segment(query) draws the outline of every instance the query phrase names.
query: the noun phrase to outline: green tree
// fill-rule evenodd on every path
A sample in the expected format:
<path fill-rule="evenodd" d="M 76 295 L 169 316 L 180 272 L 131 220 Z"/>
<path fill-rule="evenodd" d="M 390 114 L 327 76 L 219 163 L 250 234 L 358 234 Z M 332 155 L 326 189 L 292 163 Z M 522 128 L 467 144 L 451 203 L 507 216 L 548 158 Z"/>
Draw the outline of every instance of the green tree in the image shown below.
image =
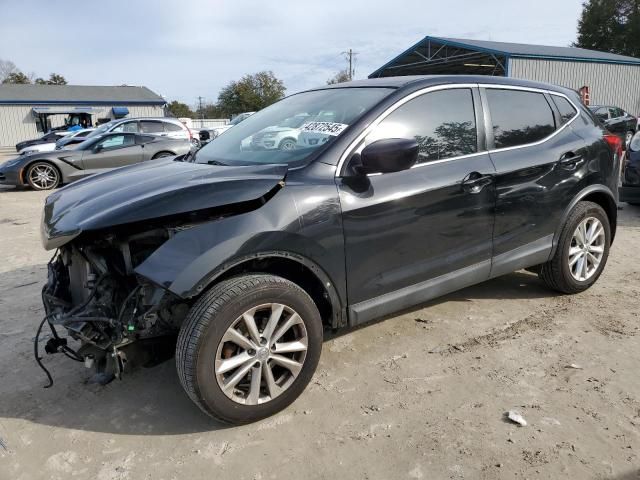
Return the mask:
<path fill-rule="evenodd" d="M 240 80 L 232 82 L 222 89 L 219 95 L 217 107 L 223 112 L 228 115 L 250 111 L 256 111 L 268 106 L 284 97 L 285 91 L 285 87 L 282 81 L 274 76 L 272 71 L 264 71 L 251 75 L 245 75 Z"/>
<path fill-rule="evenodd" d="M 50 85 L 66 85 L 67 81 L 64 76 L 61 75 L 56 73 L 51 73 L 49 77 L 49 79 L 46 83 Z"/>
<path fill-rule="evenodd" d="M 10 73 L 3 79 L 2 84 L 31 84 L 31 81 L 29 77 L 23 73 L 19 71 Z"/>
<path fill-rule="evenodd" d="M 194 118 L 194 113 L 188 105 L 184 103 L 175 100 L 168 104 L 168 111 L 172 114 L 177 118 Z"/>
<path fill-rule="evenodd" d="M 346 82 L 351 81 L 351 79 L 348 71 L 346 69 L 339 72 L 331 78 L 327 80 L 327 84 L 329 85 Z"/>
<path fill-rule="evenodd" d="M 587 0 L 583 5 L 583 10 L 578 23 L 578 36 L 574 46 L 584 48 L 610 52 L 618 54 L 640 57 L 640 0 Z"/>

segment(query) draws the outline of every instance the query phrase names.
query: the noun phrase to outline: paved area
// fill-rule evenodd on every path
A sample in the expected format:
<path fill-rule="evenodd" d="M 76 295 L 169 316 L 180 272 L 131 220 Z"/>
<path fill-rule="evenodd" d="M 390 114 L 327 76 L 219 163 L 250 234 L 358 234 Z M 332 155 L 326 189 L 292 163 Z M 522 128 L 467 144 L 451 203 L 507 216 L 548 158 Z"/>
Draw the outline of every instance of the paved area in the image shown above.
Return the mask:
<path fill-rule="evenodd" d="M 56 356 L 44 359 L 55 377 L 55 386 L 44 390 L 45 378 L 33 360 L 33 331 L 43 314 L 39 296 L 49 256 L 39 245 L 38 225 L 44 193 L 0 187 L 0 416 L 0 479 L 16 480 L 90 478 L 99 480 L 232 478 L 237 479 L 339 478 L 360 479 L 433 478 L 511 479 L 516 478 L 637 479 L 640 467 L 640 301 L 640 208 L 625 205 L 608 266 L 595 288 L 577 296 L 558 296 L 544 288 L 535 275 L 521 271 L 444 297 L 421 308 L 326 340 L 319 368 L 309 388 L 290 408 L 271 418 L 249 426 L 228 428 L 213 422 L 194 407 L 181 389 L 172 360 L 152 369 L 138 371 L 104 387 L 85 384 L 89 374 L 81 365 Z M 504 412 L 516 408 L 529 423 L 524 428 L 504 420 Z"/>

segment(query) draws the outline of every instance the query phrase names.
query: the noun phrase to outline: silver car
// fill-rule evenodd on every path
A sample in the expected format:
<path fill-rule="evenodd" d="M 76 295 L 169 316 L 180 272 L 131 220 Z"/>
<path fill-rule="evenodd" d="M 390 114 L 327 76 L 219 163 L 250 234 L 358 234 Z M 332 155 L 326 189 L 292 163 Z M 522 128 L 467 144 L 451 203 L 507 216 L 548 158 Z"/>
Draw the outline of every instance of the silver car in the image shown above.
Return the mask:
<path fill-rule="evenodd" d="M 133 133 L 111 133 L 91 137 L 81 143 L 64 150 L 57 150 L 19 156 L 0 165 L 0 184 L 21 185 L 28 185 L 37 190 L 47 190 L 55 188 L 61 184 L 69 183 L 82 178 L 123 166 L 172 156 L 183 155 L 189 152 L 191 145 L 187 139 L 177 140 Z"/>
<path fill-rule="evenodd" d="M 189 129 L 179 120 L 175 118 L 163 117 L 141 117 L 139 118 L 125 118 L 108 122 L 101 125 L 88 136 L 88 138 L 98 136 L 108 132 L 129 133 L 136 133 L 145 134 L 174 139 L 185 139 L 191 141 L 192 135 Z"/>

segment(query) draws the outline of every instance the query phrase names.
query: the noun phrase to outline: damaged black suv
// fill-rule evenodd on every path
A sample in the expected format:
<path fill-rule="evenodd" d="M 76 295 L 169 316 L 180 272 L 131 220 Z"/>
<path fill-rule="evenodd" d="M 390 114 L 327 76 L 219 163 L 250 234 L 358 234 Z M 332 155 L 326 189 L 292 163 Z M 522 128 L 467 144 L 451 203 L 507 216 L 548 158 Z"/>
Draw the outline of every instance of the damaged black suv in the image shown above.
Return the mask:
<path fill-rule="evenodd" d="M 295 94 L 257 113 L 194 154 L 122 168 L 71 184 L 48 197 L 43 211 L 42 236 L 45 249 L 56 250 L 42 294 L 46 313 L 39 330 L 48 323 L 54 334 L 47 344 L 47 353 L 61 352 L 95 369 L 103 382 L 158 357 L 162 345 L 174 345 L 178 375 L 187 394 L 206 413 L 226 423 L 250 422 L 278 412 L 295 400 L 311 379 L 320 357 L 324 329 L 354 326 L 420 304 L 439 295 L 520 269 L 535 270 L 550 288 L 565 293 L 583 292 L 597 280 L 605 265 L 616 228 L 617 181 L 621 151 L 621 140 L 603 130 L 573 91 L 549 85 L 494 77 L 398 77 L 351 82 Z"/>

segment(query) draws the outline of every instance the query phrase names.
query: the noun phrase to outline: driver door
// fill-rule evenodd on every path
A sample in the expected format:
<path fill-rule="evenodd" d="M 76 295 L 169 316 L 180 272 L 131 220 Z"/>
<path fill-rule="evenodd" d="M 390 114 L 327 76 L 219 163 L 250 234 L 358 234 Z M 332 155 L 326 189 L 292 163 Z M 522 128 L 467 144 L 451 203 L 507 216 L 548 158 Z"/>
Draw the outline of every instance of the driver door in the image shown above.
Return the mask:
<path fill-rule="evenodd" d="M 474 88 L 452 88 L 425 93 L 403 104 L 378 123 L 355 151 L 360 151 L 367 143 L 386 138 L 407 138 L 416 140 L 420 150 L 418 163 L 412 169 L 390 173 L 349 176 L 349 161 L 358 162 L 357 154 L 348 160 L 341 178 L 337 179 L 341 203 L 346 254 L 347 288 L 350 306 L 349 317 L 352 324 L 362 323 L 426 301 L 440 295 L 487 279 L 490 273 L 496 193 L 493 184 L 494 167 L 485 148 L 484 133 L 479 92 Z"/>
<path fill-rule="evenodd" d="M 135 135 L 127 133 L 115 133 L 106 135 L 89 150 L 84 151 L 82 162 L 85 170 L 93 171 L 98 170 L 115 168 L 143 161 L 143 150 L 141 145 L 137 145 L 135 141 Z"/>

